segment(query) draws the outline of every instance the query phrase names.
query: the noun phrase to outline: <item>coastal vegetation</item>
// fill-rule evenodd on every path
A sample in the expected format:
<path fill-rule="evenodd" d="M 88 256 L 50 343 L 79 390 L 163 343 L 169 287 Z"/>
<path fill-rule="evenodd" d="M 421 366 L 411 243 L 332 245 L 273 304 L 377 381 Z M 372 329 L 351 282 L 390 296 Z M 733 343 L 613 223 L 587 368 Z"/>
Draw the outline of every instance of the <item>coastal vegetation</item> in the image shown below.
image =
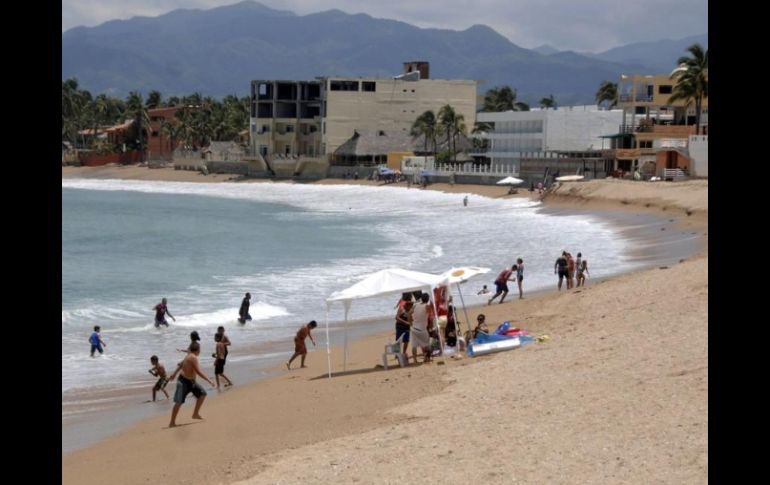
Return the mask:
<path fill-rule="evenodd" d="M 700 123 L 703 99 L 708 97 L 708 49 L 704 49 L 700 44 L 694 44 L 687 48 L 691 56 L 684 56 L 679 58 L 677 62 L 678 66 L 671 74 L 671 79 L 675 79 L 677 83 L 673 90 L 672 95 L 669 99 L 671 102 L 680 100 L 685 102 L 688 106 L 694 103 L 696 115 L 696 134 L 700 132 Z"/>
<path fill-rule="evenodd" d="M 233 141 L 248 127 L 250 101 L 248 97 L 226 96 L 221 100 L 195 93 L 183 97 L 172 96 L 164 100 L 162 94 L 155 90 L 149 92 L 146 99 L 138 91 L 133 91 L 124 99 L 102 94 L 94 96 L 87 90 L 81 89 L 76 77 L 62 81 L 62 140 L 84 148 L 88 148 L 102 152 L 118 152 L 124 147 L 112 144 L 106 139 L 95 135 L 115 125 L 128 124 L 124 138 L 126 150 L 144 150 L 152 120 L 149 110 L 160 108 L 174 107 L 179 108 L 173 118 L 161 121 L 159 135 L 193 147 L 205 146 L 211 141 Z"/>

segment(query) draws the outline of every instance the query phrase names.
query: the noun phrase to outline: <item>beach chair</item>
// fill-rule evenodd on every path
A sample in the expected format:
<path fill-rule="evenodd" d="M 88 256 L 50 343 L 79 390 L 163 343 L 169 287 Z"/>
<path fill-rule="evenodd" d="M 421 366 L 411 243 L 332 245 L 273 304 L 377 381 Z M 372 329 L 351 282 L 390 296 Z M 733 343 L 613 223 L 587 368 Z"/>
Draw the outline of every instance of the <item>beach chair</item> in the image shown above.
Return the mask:
<path fill-rule="evenodd" d="M 402 334 L 397 341 L 393 343 L 385 344 L 385 350 L 382 356 L 384 369 L 387 370 L 388 368 L 388 355 L 395 355 L 401 368 L 402 366 L 403 368 L 406 364 L 405 356 L 401 353 L 403 336 Z"/>

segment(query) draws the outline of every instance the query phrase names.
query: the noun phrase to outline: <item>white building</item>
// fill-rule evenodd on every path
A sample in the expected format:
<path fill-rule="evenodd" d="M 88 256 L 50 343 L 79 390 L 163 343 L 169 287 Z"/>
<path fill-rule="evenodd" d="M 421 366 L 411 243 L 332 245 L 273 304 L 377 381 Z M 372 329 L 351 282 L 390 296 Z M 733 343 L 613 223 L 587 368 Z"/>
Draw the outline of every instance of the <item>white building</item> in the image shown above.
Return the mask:
<path fill-rule="evenodd" d="M 477 113 L 477 121 L 492 124 L 493 128 L 484 133 L 479 133 L 473 136 L 488 140 L 488 145 L 485 151 L 474 153 L 491 159 L 491 166 L 515 166 L 518 173 L 522 158 L 548 158 L 547 152 L 574 152 L 597 151 L 603 149 L 601 135 L 617 133 L 622 122 L 623 110 L 600 110 L 595 105 L 586 106 L 560 107 L 555 109 L 524 111 L 486 112 Z"/>

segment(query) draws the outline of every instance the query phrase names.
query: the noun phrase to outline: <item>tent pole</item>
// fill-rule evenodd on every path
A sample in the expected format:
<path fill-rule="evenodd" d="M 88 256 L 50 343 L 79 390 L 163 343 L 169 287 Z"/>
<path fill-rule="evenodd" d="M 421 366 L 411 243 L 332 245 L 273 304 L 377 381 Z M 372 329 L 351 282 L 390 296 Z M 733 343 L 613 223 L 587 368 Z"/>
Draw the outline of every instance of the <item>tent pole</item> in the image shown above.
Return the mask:
<path fill-rule="evenodd" d="M 447 365 L 444 346 L 443 341 L 441 334 L 441 329 L 438 323 L 438 317 L 435 299 L 435 293 L 433 298 L 431 298 L 431 301 L 433 309 L 433 322 L 437 330 L 441 353 L 442 359 L 444 363 L 446 370 L 446 365 Z M 433 293 L 433 289 L 431 287 L 431 293 Z"/>
<path fill-rule="evenodd" d="M 344 345 L 344 352 L 343 367 L 343 371 L 346 371 L 347 360 L 348 356 L 348 318 L 349 306 L 350 305 L 346 304 L 345 309 L 345 322 Z"/>
<path fill-rule="evenodd" d="M 464 300 L 460 287 L 460 283 L 457 283 L 456 285 L 460 296 L 463 308 L 464 314 L 466 319 L 466 323 L 469 327 L 469 331 L 470 329 L 470 321 L 468 317 L 466 306 L 464 302 Z M 461 334 L 459 332 L 459 326 L 456 321 L 456 326 L 458 330 L 458 338 Z M 467 341 L 466 344 L 467 346 Z"/>
<path fill-rule="evenodd" d="M 326 315 L 326 340 L 327 358 L 328 374 L 328 378 L 331 378 L 331 365 L 330 354 L 331 354 L 330 350 L 329 329 L 329 304 L 327 304 Z"/>

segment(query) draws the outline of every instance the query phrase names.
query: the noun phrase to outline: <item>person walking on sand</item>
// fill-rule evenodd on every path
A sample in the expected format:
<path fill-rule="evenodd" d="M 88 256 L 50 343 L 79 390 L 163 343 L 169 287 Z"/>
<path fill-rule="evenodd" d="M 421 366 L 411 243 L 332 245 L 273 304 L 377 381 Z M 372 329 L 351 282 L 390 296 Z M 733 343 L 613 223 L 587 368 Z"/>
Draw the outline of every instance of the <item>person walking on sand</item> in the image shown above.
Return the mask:
<path fill-rule="evenodd" d="M 247 292 L 244 297 L 241 305 L 239 311 L 239 317 L 238 321 L 242 324 L 245 324 L 246 321 L 251 321 L 252 319 L 249 313 L 250 301 L 251 296 L 249 292 Z"/>
<path fill-rule="evenodd" d="M 566 279 L 568 280 L 568 271 L 567 269 L 568 265 L 567 256 L 567 252 L 563 251 L 561 256 L 556 260 L 554 267 L 554 273 L 556 275 L 558 270 L 558 290 L 561 290 L 563 280 Z"/>
<path fill-rule="evenodd" d="M 215 364 L 214 363 L 216 385 L 217 389 L 220 389 L 220 376 L 226 381 L 225 388 L 233 385 L 232 381 L 224 374 L 224 368 L 226 361 L 227 350 L 224 341 L 223 343 L 224 333 L 216 333 L 214 339 L 216 343 Z"/>
<path fill-rule="evenodd" d="M 575 262 L 570 252 L 567 253 L 568 277 L 567 284 L 567 288 L 570 289 L 574 288 L 575 282 L 574 284 L 575 272 Z"/>
<path fill-rule="evenodd" d="M 148 372 L 152 375 L 158 377 L 158 379 L 152 389 L 152 402 L 156 401 L 156 392 L 160 390 L 164 393 L 167 400 L 169 396 L 165 389 L 168 382 L 168 380 L 164 366 L 160 364 L 157 356 L 153 355 L 150 359 L 152 367 Z"/>
<path fill-rule="evenodd" d="M 413 302 L 409 299 L 403 306 L 398 309 L 396 316 L 396 340 L 402 339 L 402 353 L 407 363 L 408 363 L 407 349 L 409 344 L 412 321 Z"/>
<path fill-rule="evenodd" d="M 196 398 L 196 402 L 192 418 L 201 420 L 200 410 L 207 394 L 201 385 L 196 382 L 196 376 L 199 376 L 209 383 L 213 389 L 214 384 L 202 371 L 199 364 L 198 357 L 200 353 L 200 345 L 197 341 L 190 344 L 190 351 L 179 364 L 175 372 L 171 375 L 169 380 L 173 380 L 179 374 L 171 417 L 169 428 L 176 427 L 176 417 L 181 406 L 185 401 L 187 394 L 192 393 Z"/>
<path fill-rule="evenodd" d="M 302 326 L 298 331 L 294 339 L 295 347 L 295 352 L 286 364 L 287 367 L 290 371 L 290 365 L 296 357 L 301 356 L 301 368 L 305 368 L 305 360 L 307 353 L 307 349 L 305 343 L 305 338 L 309 337 L 315 347 L 316 344 L 311 334 L 311 330 L 317 327 L 316 321 L 312 320 L 307 324 Z"/>
<path fill-rule="evenodd" d="M 89 342 L 91 345 L 90 356 L 94 358 L 95 351 L 98 351 L 100 355 L 103 354 L 103 350 L 102 345 L 106 347 L 106 343 L 101 339 L 100 334 L 100 326 L 93 326 L 94 331 L 89 338 Z"/>
<path fill-rule="evenodd" d="M 523 295 L 522 284 L 524 276 L 524 272 L 523 259 L 518 257 L 516 267 L 516 279 L 518 286 L 519 294 L 519 298 L 523 300 Z"/>
<path fill-rule="evenodd" d="M 587 260 L 583 259 L 580 265 L 577 266 L 577 286 L 585 286 L 585 282 L 586 274 L 588 274 Z"/>
<path fill-rule="evenodd" d="M 468 203 L 468 197 L 466 194 L 463 200 L 463 205 L 467 207 Z"/>
<path fill-rule="evenodd" d="M 152 309 L 156 311 L 155 320 L 155 326 L 157 329 L 160 325 L 169 326 L 165 318 L 166 313 L 170 317 L 175 321 L 175 317 L 168 311 L 167 304 L 167 300 L 164 296 L 161 301 L 162 302 L 158 304 Z"/>
<path fill-rule="evenodd" d="M 502 296 L 499 303 L 502 304 L 509 290 L 507 283 L 511 278 L 513 271 L 516 270 L 516 266 L 514 264 L 510 269 L 508 268 L 503 269 L 494 282 L 496 286 L 496 294 L 487 301 L 489 306 L 496 298 L 502 294 Z"/>

